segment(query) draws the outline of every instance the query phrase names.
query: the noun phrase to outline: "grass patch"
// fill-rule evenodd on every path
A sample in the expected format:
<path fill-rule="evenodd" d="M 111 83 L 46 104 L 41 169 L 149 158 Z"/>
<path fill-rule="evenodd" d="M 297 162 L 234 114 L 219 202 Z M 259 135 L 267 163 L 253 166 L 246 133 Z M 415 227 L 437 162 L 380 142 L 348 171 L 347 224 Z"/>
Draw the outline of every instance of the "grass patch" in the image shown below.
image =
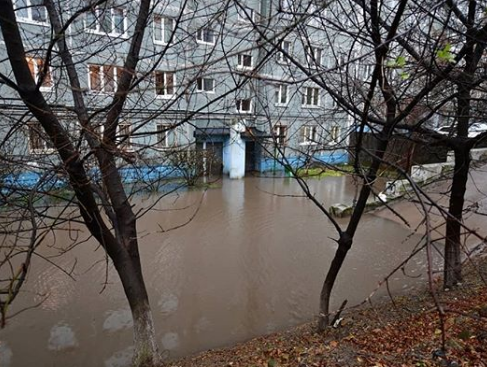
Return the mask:
<path fill-rule="evenodd" d="M 353 172 L 353 166 L 347 165 L 341 165 L 343 166 L 338 166 L 331 168 L 323 167 L 305 168 L 301 168 L 296 171 L 297 176 L 302 177 L 316 178 L 329 177 L 338 177 L 343 176 L 349 174 Z"/>
<path fill-rule="evenodd" d="M 318 178 L 327 177 L 338 177 L 350 174 L 354 172 L 354 167 L 351 165 L 340 165 L 335 167 L 323 167 L 301 168 L 296 171 L 296 174 L 300 177 Z M 377 174 L 378 177 L 383 177 L 389 179 L 398 179 L 402 177 L 401 173 L 396 170 L 392 168 L 380 168 Z M 362 166 L 361 168 L 363 172 L 367 172 L 369 166 Z"/>

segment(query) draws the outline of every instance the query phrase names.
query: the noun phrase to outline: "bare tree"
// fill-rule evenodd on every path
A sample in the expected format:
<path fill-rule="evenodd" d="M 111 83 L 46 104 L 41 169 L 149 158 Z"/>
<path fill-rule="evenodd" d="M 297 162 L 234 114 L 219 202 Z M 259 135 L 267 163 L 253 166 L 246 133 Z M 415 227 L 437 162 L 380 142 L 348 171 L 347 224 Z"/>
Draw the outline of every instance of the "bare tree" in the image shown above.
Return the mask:
<path fill-rule="evenodd" d="M 211 6 L 183 1 L 179 9 L 167 8 L 164 2 L 123 2 L 119 5 L 101 1 L 73 3 L 70 12 L 66 11 L 64 2 L 46 1 L 42 4 L 20 4 L 7 0 L 0 3 L 0 20 L 5 58 L 1 64 L 2 90 L 12 101 L 5 108 L 5 122 L 2 126 L 2 153 L 12 172 L 7 190 L 12 211 L 20 207 L 14 221 L 7 221 L 3 233 L 6 237 L 16 235 L 18 240 L 7 245 L 2 270 L 8 268 L 2 300 L 2 314 L 4 319 L 27 274 L 31 257 L 41 243 L 44 235 L 62 223 L 81 222 L 106 252 L 120 277 L 134 319 L 134 365 L 159 365 L 161 361 L 156 341 L 151 311 L 140 262 L 137 219 L 147 211 L 134 212 L 132 194 L 142 185 L 149 186 L 163 178 L 189 174 L 186 178 L 192 182 L 198 175 L 187 161 L 204 156 L 209 167 L 210 154 L 193 152 L 192 135 L 196 128 L 211 124 L 210 113 L 228 130 L 240 113 L 247 114 L 252 107 L 245 94 L 252 89 L 250 65 L 257 70 L 266 62 L 266 56 L 256 64 L 245 52 L 255 50 L 255 44 L 247 45 L 248 32 L 236 43 L 225 48 L 215 41 L 223 38 L 233 26 L 224 13 L 231 7 L 235 18 L 238 4 L 214 2 Z M 47 204 L 38 206 L 38 196 L 62 200 L 66 207 L 54 216 Z M 253 14 L 240 15 L 246 24 L 254 22 Z M 204 78 L 209 68 L 215 72 L 214 79 Z M 21 180 L 26 171 L 34 171 L 25 182 Z M 213 97 L 216 87 L 223 91 Z M 77 206 L 78 212 L 72 210 L 72 204 Z M 13 228 L 20 221 L 22 228 Z M 27 195 L 27 206 L 22 200 Z M 55 192 L 62 187 L 63 193 Z"/>
<path fill-rule="evenodd" d="M 451 80 L 456 90 L 455 105 L 456 134 L 447 142 L 454 152 L 455 160 L 454 171 L 449 204 L 449 215 L 446 221 L 445 256 L 444 271 L 444 288 L 452 288 L 462 281 L 461 266 L 462 245 L 461 236 L 461 226 L 465 201 L 466 184 L 469 176 L 469 171 L 471 163 L 470 152 L 475 145 L 484 138 L 485 133 L 474 137 L 468 135 L 473 123 L 483 120 L 482 108 L 485 90 L 485 69 L 481 61 L 485 54 L 485 50 L 487 43 L 487 28 L 483 21 L 485 9 L 482 5 L 474 1 L 464 4 L 447 0 L 447 6 L 451 9 L 443 18 L 446 23 L 451 16 L 453 25 L 444 36 L 444 44 L 453 47 L 457 50 L 465 50 L 460 61 L 451 76 Z M 452 54 L 458 61 L 458 55 Z M 440 72 L 445 68 L 440 67 Z"/>
<path fill-rule="evenodd" d="M 174 133 L 182 130 L 186 138 L 199 131 L 203 134 L 244 134 L 260 143 L 268 163 L 277 160 L 295 173 L 299 167 L 330 164 L 349 153 L 355 158 L 353 174 L 361 184 L 348 224 L 342 227 L 325 206 L 316 199 L 302 178 L 296 178 L 308 197 L 321 209 L 336 229 L 338 249 L 328 271 L 320 297 L 320 330 L 330 323 L 330 301 L 334 284 L 348 253 L 382 167 L 396 164 L 385 159 L 391 142 L 395 137 L 450 146 L 456 155 L 450 210 L 447 219 L 447 247 L 444 273 L 450 287 L 459 281 L 460 232 L 470 149 L 486 136 L 467 137 L 472 116 L 471 95 L 482 92 L 483 74 L 479 76 L 486 35 L 478 5 L 472 1 L 467 16 L 456 2 L 376 1 L 333 1 L 329 2 L 283 1 L 262 2 L 261 15 L 240 2 L 185 2 L 169 16 L 160 16 L 162 2 L 123 3 L 136 15 L 128 25 L 123 11 L 102 0 L 77 4 L 70 13 L 63 12 L 63 3 L 45 0 L 47 12 L 34 15 L 49 24 L 50 34 L 29 38 L 29 28 L 19 24 L 15 14 L 24 11 L 31 18 L 38 7 L 15 8 L 11 0 L 0 0 L 0 24 L 11 71 L 0 73 L 3 86 L 19 99 L 24 108 L 10 119 L 2 147 L 7 148 L 17 132 L 27 129 L 36 147 L 58 153 L 56 157 L 39 159 L 43 182 L 57 182 L 64 177 L 73 196 L 67 202 L 76 204 L 85 227 L 106 251 L 120 276 L 134 319 L 135 365 L 158 365 L 160 361 L 148 298 L 140 264 L 136 223 L 139 216 L 133 210 L 127 178 L 142 167 L 143 174 L 133 181 L 149 176 L 157 180 L 167 173 L 150 165 L 155 156 L 180 168 L 205 156 L 192 151 L 191 139 L 185 144 L 175 144 Z M 4 310 L 13 300 L 26 275 L 31 255 L 53 223 L 38 226 L 31 194 L 24 217 L 33 222 L 23 232 L 32 236 L 19 253 L 26 256 L 20 272 L 11 271 Z M 447 138 L 428 127 L 431 118 L 453 109 L 459 134 Z M 368 131 L 374 136 L 376 145 L 370 150 L 363 144 Z M 7 160 L 17 167 L 27 161 L 12 153 Z M 351 131 L 358 135 L 355 147 L 347 147 Z M 240 26 L 235 28 L 229 14 L 238 15 Z M 260 134 L 273 137 L 271 144 L 262 143 Z M 55 84 L 54 99 L 43 90 Z M 33 192 L 53 195 L 53 190 L 36 188 Z M 162 154 L 174 146 L 178 149 L 175 155 Z M 190 167 L 187 178 L 192 181 L 195 170 Z M 155 119 L 161 119 L 154 130 L 150 127 Z M 137 124 L 127 124 L 128 119 L 137 119 Z M 88 68 L 88 81 L 81 80 Z M 217 86 L 223 91 L 213 96 Z"/>
<path fill-rule="evenodd" d="M 356 144 L 351 151 L 355 159 L 354 174 L 362 180 L 360 192 L 354 205 L 348 225 L 343 230 L 322 204 L 316 200 L 302 179 L 296 178 L 307 195 L 334 224 L 338 234 L 338 248 L 327 274 L 321 295 L 319 330 L 323 330 L 329 323 L 329 306 L 332 289 L 343 262 L 352 245 L 355 232 L 366 207 L 367 201 L 374 188 L 380 167 L 388 165 L 397 170 L 397 163 L 385 157 L 391 142 L 398 137 L 410 141 L 450 147 L 455 153 L 455 163 L 449 210 L 439 208 L 446 218 L 445 287 L 451 287 L 461 279 L 461 247 L 462 213 L 464 204 L 465 184 L 468 177 L 470 149 L 484 138 L 484 134 L 468 138 L 468 129 L 477 111 L 470 109 L 471 92 L 475 89 L 478 100 L 483 100 L 483 79 L 479 62 L 484 50 L 482 15 L 477 4 L 471 3 L 468 8 L 463 4 L 428 2 L 339 2 L 311 7 L 303 11 L 290 10 L 296 25 L 295 30 L 300 34 L 304 49 L 311 51 L 307 61 L 313 61 L 312 69 L 296 57 L 288 56 L 292 63 L 306 75 L 308 79 L 325 90 L 336 101 L 337 108 L 332 113 L 322 109 L 321 120 L 316 120 L 325 133 L 331 130 L 327 120 L 340 114 L 348 115 L 352 122 L 348 127 L 356 133 Z M 319 64 L 308 28 L 296 24 L 313 21 L 324 29 L 326 34 L 323 49 L 327 49 L 333 62 Z M 455 136 L 445 136 L 437 133 L 431 121 L 446 112 L 450 111 L 462 132 Z M 364 145 L 364 136 L 372 134 L 377 145 L 372 149 Z M 315 155 L 316 151 L 307 150 L 308 162 L 323 164 Z M 426 197 L 422 199 L 435 207 L 439 204 Z M 280 53 L 286 53 L 286 49 L 274 42 Z M 283 157 L 284 163 L 291 167 L 293 163 Z M 406 172 L 399 170 L 405 179 L 410 177 Z M 278 143 L 280 138 L 277 133 L 274 140 Z M 424 210 L 425 219 L 429 214 Z"/>
<path fill-rule="evenodd" d="M 116 136 L 121 111 L 133 81 L 146 26 L 149 17 L 150 1 L 141 1 L 129 52 L 125 60 L 115 96 L 106 116 L 103 140 L 99 141 L 93 135 L 88 112 L 71 55 L 67 47 L 64 35 L 68 25 L 61 25 L 59 12 L 53 2 L 46 2 L 54 33 L 53 46 L 56 42 L 63 63 L 66 67 L 73 93 L 76 114 L 80 124 L 85 131 L 86 138 L 97 160 L 106 192 L 110 205 L 107 214 L 111 222 L 111 226 L 107 224 L 95 199 L 96 193 L 90 185 L 90 179 L 84 167 L 80 150 L 72 140 L 61 122 L 40 91 L 39 85 L 46 76 L 49 63 L 45 63 L 38 84 L 34 79 L 29 68 L 12 1 L 1 1 L 0 8 L 3 15 L 0 20 L 1 27 L 9 58 L 16 81 L 15 88 L 20 97 L 41 126 L 57 151 L 77 200 L 79 209 L 84 222 L 91 233 L 105 249 L 113 262 L 122 282 L 132 313 L 134 321 L 135 365 L 158 365 L 160 361 L 151 312 L 147 292 L 143 278 L 139 255 L 135 215 L 125 192 L 120 174 L 116 167 L 114 151 L 117 151 Z M 13 85 L 12 80 L 2 78 Z"/>

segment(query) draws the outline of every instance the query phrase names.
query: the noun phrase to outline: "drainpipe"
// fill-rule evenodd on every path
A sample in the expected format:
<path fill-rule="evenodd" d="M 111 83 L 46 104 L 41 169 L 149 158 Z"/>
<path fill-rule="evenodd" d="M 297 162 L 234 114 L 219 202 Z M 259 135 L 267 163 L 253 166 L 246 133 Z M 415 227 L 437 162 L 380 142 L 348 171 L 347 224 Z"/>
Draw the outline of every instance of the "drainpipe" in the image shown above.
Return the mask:
<path fill-rule="evenodd" d="M 255 128 L 260 127 L 260 124 L 258 122 L 259 116 L 266 115 L 262 113 L 263 103 L 266 99 L 264 84 L 264 81 L 260 78 L 254 82 L 256 94 L 254 122 L 253 125 Z M 256 26 L 262 29 L 260 26 L 260 22 L 267 20 L 269 13 L 269 4 L 268 0 L 260 0 L 260 12 L 262 20 L 261 19 L 257 20 Z M 264 46 L 259 44 L 261 37 L 257 38 L 257 65 L 267 56 L 267 52 Z M 259 160 L 255 155 L 255 162 L 259 161 L 260 162 L 262 158 L 262 150 L 259 150 Z M 260 72 L 266 73 L 268 67 L 267 63 L 261 68 Z M 267 130 L 269 124 L 265 124 L 266 128 L 263 130 Z M 256 167 L 260 172 L 261 166 L 259 163 L 259 167 Z M 254 150 L 254 154 L 256 155 L 258 151 Z"/>
<path fill-rule="evenodd" d="M 207 155 L 206 157 L 207 151 L 207 144 L 206 140 L 204 141 L 203 142 L 203 175 L 206 180 L 207 174 L 208 176 L 207 167 Z"/>
<path fill-rule="evenodd" d="M 260 78 L 254 82 L 257 96 L 257 100 L 262 101 L 264 96 L 263 89 L 264 91 L 263 82 Z M 258 45 L 261 38 L 260 35 L 257 41 L 257 64 L 261 64 L 259 63 L 267 56 L 267 52 L 262 45 Z M 268 0 L 260 0 L 260 11 L 262 19 L 267 19 L 268 13 Z M 262 103 L 256 103 L 255 114 L 255 119 L 257 119 L 257 116 L 261 115 L 262 107 Z M 267 63 L 260 71 L 265 73 L 267 68 Z M 260 28 L 259 24 L 261 20 L 258 20 L 256 26 Z"/>

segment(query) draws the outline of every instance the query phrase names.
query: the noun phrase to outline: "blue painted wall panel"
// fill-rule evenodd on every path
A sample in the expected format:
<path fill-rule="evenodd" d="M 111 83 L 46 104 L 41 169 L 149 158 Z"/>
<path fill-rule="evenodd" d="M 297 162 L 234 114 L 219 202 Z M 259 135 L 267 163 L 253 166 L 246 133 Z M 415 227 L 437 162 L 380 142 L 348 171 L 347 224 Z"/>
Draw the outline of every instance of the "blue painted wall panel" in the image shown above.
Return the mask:
<path fill-rule="evenodd" d="M 347 164 L 349 161 L 349 157 L 347 151 L 343 150 L 339 150 L 331 153 L 327 153 L 318 155 L 314 155 L 312 160 L 314 163 L 335 164 Z M 273 171 L 281 171 L 285 170 L 284 165 L 272 158 L 262 158 L 260 164 L 260 172 Z M 288 163 L 295 169 L 306 165 L 307 157 L 299 156 L 295 156 L 293 157 L 287 157 Z"/>

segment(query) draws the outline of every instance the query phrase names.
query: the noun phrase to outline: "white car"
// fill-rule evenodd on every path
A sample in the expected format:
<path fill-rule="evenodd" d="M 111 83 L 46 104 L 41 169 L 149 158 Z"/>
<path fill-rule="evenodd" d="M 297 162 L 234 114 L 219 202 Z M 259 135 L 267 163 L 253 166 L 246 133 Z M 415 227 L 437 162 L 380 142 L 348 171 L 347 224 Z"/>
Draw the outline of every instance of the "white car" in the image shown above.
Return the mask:
<path fill-rule="evenodd" d="M 475 137 L 485 132 L 487 132 L 487 123 L 473 123 L 469 128 L 468 133 L 468 137 L 471 138 Z M 444 135 L 450 135 L 450 134 L 455 132 L 455 127 L 454 125 L 451 125 L 447 126 L 443 126 L 437 129 L 437 132 Z"/>
<path fill-rule="evenodd" d="M 468 137 L 471 138 L 475 137 L 485 132 L 487 132 L 487 124 L 485 123 L 473 123 L 469 128 L 468 133 Z"/>

